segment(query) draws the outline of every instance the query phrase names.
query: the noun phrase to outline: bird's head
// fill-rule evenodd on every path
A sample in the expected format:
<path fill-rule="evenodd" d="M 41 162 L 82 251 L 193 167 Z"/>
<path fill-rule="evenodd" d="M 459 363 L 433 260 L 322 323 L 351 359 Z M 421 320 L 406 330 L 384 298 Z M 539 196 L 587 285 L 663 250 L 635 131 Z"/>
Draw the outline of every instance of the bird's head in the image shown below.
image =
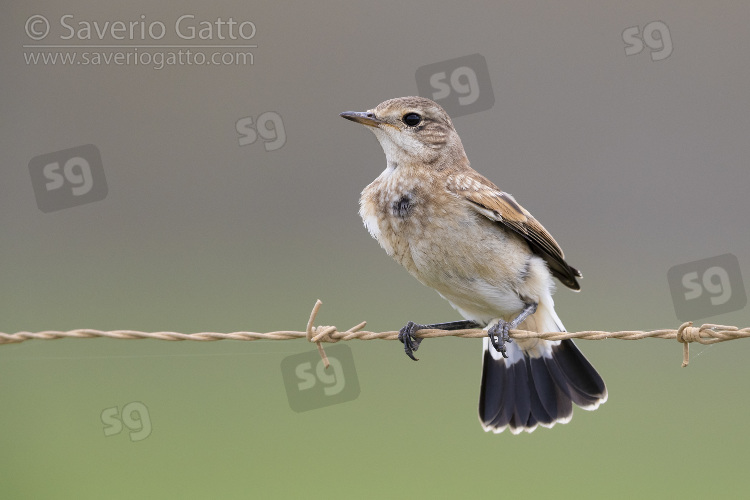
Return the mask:
<path fill-rule="evenodd" d="M 412 96 L 392 99 L 383 102 L 376 107 L 365 112 L 355 112 L 349 111 L 339 114 L 344 118 L 367 126 L 375 134 L 385 153 L 389 164 L 417 163 L 432 165 L 438 168 L 444 165 L 458 162 L 466 159 L 462 144 L 449 116 L 437 103 L 425 98 Z"/>

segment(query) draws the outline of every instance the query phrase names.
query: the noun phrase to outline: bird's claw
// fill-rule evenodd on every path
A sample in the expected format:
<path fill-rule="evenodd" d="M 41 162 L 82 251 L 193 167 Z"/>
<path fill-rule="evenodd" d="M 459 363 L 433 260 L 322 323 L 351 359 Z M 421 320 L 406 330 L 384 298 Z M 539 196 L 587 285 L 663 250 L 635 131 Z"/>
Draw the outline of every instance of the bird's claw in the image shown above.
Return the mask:
<path fill-rule="evenodd" d="M 509 331 L 513 324 L 500 319 L 497 323 L 488 329 L 488 335 L 491 343 L 497 352 L 499 352 L 504 358 L 508 358 L 505 345 L 506 342 L 510 343 L 512 340 L 509 335 Z"/>
<path fill-rule="evenodd" d="M 398 338 L 404 345 L 404 350 L 408 357 L 415 361 L 419 360 L 414 356 L 413 352 L 418 350 L 420 344 L 423 339 L 415 337 L 416 332 L 425 328 L 425 326 L 409 321 L 399 332 Z"/>

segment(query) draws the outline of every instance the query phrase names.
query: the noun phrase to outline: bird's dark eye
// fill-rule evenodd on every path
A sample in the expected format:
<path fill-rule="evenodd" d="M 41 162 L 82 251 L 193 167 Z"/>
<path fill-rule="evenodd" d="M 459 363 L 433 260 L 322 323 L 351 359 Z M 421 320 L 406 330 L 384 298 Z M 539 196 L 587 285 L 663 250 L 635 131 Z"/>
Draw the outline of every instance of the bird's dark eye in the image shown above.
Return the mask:
<path fill-rule="evenodd" d="M 405 124 L 410 127 L 414 127 L 420 124 L 422 120 L 422 118 L 419 114 L 411 112 L 413 113 L 408 113 L 404 115 L 402 119 Z"/>

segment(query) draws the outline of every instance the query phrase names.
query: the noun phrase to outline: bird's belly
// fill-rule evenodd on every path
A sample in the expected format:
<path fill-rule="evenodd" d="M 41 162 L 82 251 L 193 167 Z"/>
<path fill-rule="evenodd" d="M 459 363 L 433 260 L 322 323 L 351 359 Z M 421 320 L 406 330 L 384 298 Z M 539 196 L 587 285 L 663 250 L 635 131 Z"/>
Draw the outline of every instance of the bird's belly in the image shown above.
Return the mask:
<path fill-rule="evenodd" d="M 415 275 L 422 283 L 434 289 L 466 318 L 484 324 L 497 317 L 511 317 L 524 307 L 518 291 L 521 279 L 517 270 L 523 269 L 528 250 L 513 236 L 496 226 L 474 230 L 469 223 L 469 230 L 446 227 L 435 232 L 435 237 L 410 241 L 411 251 L 417 271 Z"/>
<path fill-rule="evenodd" d="M 365 219 L 366 226 L 377 225 L 374 235 L 388 253 L 422 283 L 434 289 L 447 300 L 466 318 L 484 324 L 494 318 L 512 316 L 524 307 L 516 289 L 519 282 L 518 270 L 523 269 L 529 251 L 525 243 L 513 234 L 508 233 L 497 224 L 468 212 L 450 217 L 433 211 L 420 216 L 403 218 L 370 214 L 373 218 Z"/>

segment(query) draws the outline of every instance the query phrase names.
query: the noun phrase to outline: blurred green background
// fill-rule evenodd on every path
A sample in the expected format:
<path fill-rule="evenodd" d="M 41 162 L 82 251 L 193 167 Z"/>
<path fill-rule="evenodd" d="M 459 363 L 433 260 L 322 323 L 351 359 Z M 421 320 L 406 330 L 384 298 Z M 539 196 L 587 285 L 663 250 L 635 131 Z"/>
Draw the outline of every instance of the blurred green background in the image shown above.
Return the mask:
<path fill-rule="evenodd" d="M 0 332 L 86 328 L 181 332 L 303 330 L 316 298 L 324 302 L 317 322 L 347 328 L 365 319 L 372 331 L 398 329 L 408 321 L 433 322 L 460 319 L 449 305 L 394 263 L 367 233 L 357 215 L 358 194 L 385 166 L 384 156 L 372 134 L 338 117 L 340 111 L 369 109 L 387 98 L 416 94 L 415 70 L 420 66 L 479 52 L 487 59 L 495 97 L 494 108 L 454 120 L 473 166 L 513 195 L 547 227 L 585 277 L 580 295 L 561 290 L 554 299 L 568 330 L 677 328 L 666 274 L 671 266 L 731 252 L 750 280 L 747 200 L 750 116 L 747 57 L 749 4 L 737 1 L 716 3 L 660 1 L 604 6 L 589 2 L 415 3 L 389 2 L 255 3 L 224 1 L 153 6 L 150 2 L 35 2 L 5 7 L 0 26 L 0 136 L 3 154 L 0 176 Z M 528 495 L 541 498 L 744 497 L 750 411 L 746 362 L 750 341 L 693 347 L 690 368 L 680 369 L 681 345 L 665 340 L 578 342 L 608 383 L 609 401 L 594 413 L 577 410 L 571 423 L 518 436 L 484 434 L 476 418 L 480 365 L 480 340 L 426 340 L 413 364 L 395 341 L 350 342 L 362 393 L 353 401 L 298 414 L 289 409 L 279 364 L 286 356 L 315 349 L 303 341 L 187 343 L 103 339 L 38 341 L 0 347 L 0 498 L 441 498 Z M 171 67 L 26 65 L 24 22 L 37 13 L 54 20 L 71 13 L 73 21 L 162 20 L 169 26 L 182 14 L 250 20 L 257 26 L 253 65 Z M 100 149 L 109 190 L 105 200 L 45 214 L 37 208 L 27 165 L 35 156 L 89 143 Z M 105 438 L 100 413 L 136 401 L 146 405 L 153 431 L 146 439 L 131 443 L 127 430 Z M 626 57 L 623 30 L 661 20 L 669 27 L 674 53 L 654 62 L 648 51 Z M 282 148 L 266 152 L 261 141 L 240 147 L 235 122 L 269 111 L 281 115 L 287 138 Z M 747 308 L 706 320 L 743 327 L 750 325 Z M 187 43 L 168 36 L 160 43 Z"/>

